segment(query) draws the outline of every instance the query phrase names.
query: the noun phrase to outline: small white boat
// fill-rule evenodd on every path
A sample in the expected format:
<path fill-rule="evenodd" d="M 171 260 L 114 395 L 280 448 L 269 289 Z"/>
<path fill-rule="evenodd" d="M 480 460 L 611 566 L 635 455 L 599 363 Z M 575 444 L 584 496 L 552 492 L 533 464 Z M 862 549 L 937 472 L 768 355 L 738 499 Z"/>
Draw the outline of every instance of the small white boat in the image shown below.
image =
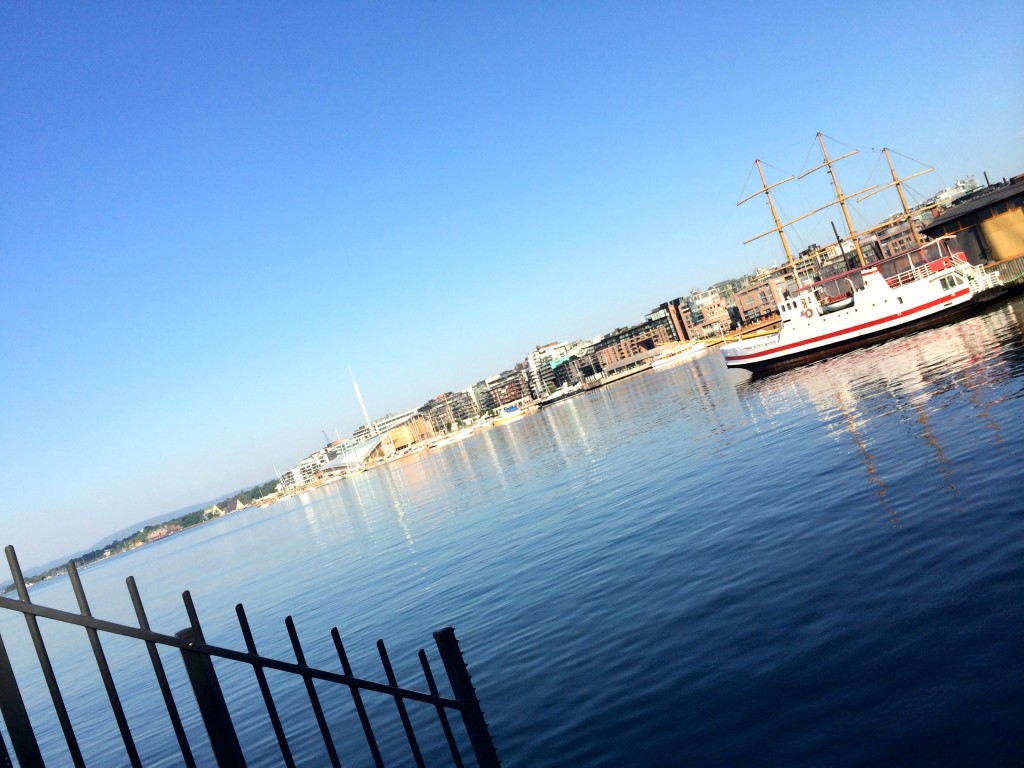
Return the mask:
<path fill-rule="evenodd" d="M 538 407 L 543 408 L 550 405 L 568 398 L 583 391 L 582 384 L 578 383 L 574 385 L 564 385 L 554 390 L 544 397 L 539 399 L 537 402 Z"/>
<path fill-rule="evenodd" d="M 511 406 L 503 407 L 497 416 L 493 419 L 492 424 L 497 426 L 509 423 L 524 416 L 526 412 L 517 405 Z"/>
<path fill-rule="evenodd" d="M 696 342 L 680 350 L 667 353 L 654 359 L 651 364 L 651 369 L 657 369 L 667 367 L 693 359 L 707 349 L 706 345 L 702 342 Z"/>

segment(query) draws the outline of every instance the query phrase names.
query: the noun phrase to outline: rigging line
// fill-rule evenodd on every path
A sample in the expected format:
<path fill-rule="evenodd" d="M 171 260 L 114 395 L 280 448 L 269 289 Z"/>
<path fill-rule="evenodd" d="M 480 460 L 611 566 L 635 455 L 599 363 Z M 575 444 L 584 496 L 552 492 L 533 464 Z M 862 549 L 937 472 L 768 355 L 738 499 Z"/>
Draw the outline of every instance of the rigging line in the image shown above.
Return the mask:
<path fill-rule="evenodd" d="M 792 244 L 796 246 L 801 251 L 806 249 L 807 245 L 807 240 L 800 228 L 793 226 L 787 227 Z M 787 212 L 784 205 L 780 204 L 776 199 L 776 207 L 783 221 L 790 221 L 791 218 Z"/>
<path fill-rule="evenodd" d="M 741 189 L 740 197 L 737 199 L 741 200 L 744 199 L 744 194 L 752 174 L 756 166 L 756 161 L 751 166 L 747 176 Z"/>
<path fill-rule="evenodd" d="M 795 175 L 787 171 L 762 160 L 761 163 L 765 166 L 773 169 L 779 172 L 784 175 Z"/>
<path fill-rule="evenodd" d="M 803 162 L 800 168 L 800 173 L 797 174 L 797 178 L 801 178 L 804 174 L 808 164 L 808 159 L 817 145 L 815 136 L 815 140 L 812 141 L 810 146 L 806 154 Z"/>
<path fill-rule="evenodd" d="M 903 188 L 911 194 L 912 198 L 916 200 L 915 205 L 920 205 L 926 199 L 923 194 L 912 186 L 907 184 L 903 184 Z"/>
<path fill-rule="evenodd" d="M 821 135 L 825 138 L 831 141 L 842 145 L 850 149 L 860 150 L 863 149 L 867 149 L 869 148 L 853 145 L 845 142 L 829 135 L 822 133 Z"/>
<path fill-rule="evenodd" d="M 878 170 L 882 156 L 881 152 L 878 152 L 875 158 L 875 163 L 868 173 L 862 184 L 859 186 L 864 187 L 869 186 L 869 183 L 874 177 Z M 876 152 L 872 147 L 871 152 Z"/>
<path fill-rule="evenodd" d="M 912 162 L 923 166 L 930 167 L 927 163 L 924 163 L 908 156 L 895 150 L 891 148 L 888 148 L 891 153 L 899 156 Z"/>
<path fill-rule="evenodd" d="M 795 178 L 795 175 L 764 160 L 760 160 L 762 167 L 769 168 L 777 171 L 784 176 L 790 176 Z M 749 198 L 742 196 L 746 191 L 749 180 L 757 164 L 758 160 L 755 160 L 744 183 L 741 193 L 741 201 L 744 201 Z M 769 185 L 770 188 L 775 185 Z"/>

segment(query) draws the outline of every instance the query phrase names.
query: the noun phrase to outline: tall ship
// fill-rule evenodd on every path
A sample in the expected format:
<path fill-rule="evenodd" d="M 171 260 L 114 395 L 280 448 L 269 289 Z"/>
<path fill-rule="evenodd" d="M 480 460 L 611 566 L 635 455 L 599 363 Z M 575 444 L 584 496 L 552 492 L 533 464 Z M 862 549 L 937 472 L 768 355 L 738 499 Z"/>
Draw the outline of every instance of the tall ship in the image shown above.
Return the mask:
<path fill-rule="evenodd" d="M 970 263 L 951 237 L 923 243 L 913 226 L 909 226 L 917 246 L 898 255 L 869 262 L 851 222 L 846 200 L 869 190 L 843 195 L 832 165 L 857 151 L 830 159 L 822 134 L 816 135 L 825 161 L 798 178 L 827 167 L 836 196 L 834 201 L 785 224 L 781 223 L 771 193 L 772 188 L 792 180 L 793 176 L 771 185 L 767 184 L 760 159 L 755 162 L 763 187 L 739 204 L 765 194 L 776 226 L 758 237 L 777 232 L 791 268 L 795 289 L 787 290 L 779 306 L 779 329 L 724 343 L 721 348 L 727 367 L 745 369 L 757 374 L 772 373 L 855 349 L 916 330 L 944 323 L 977 310 L 978 306 L 1004 292 L 999 274 Z M 857 267 L 822 279 L 800 276 L 785 234 L 785 228 L 831 205 L 839 205 L 857 256 Z M 887 151 L 883 149 L 894 181 L 871 193 L 896 186 L 906 217 L 911 218 L 902 189 Z"/>

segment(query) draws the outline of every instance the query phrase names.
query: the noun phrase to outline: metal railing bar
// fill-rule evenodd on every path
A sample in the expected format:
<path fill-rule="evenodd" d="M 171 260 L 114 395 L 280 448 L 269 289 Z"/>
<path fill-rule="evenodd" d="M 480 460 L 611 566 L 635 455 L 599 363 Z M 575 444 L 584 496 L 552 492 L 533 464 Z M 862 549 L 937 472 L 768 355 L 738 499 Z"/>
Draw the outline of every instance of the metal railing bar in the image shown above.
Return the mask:
<path fill-rule="evenodd" d="M 395 697 L 396 706 L 417 766 L 422 768 L 426 767 L 403 700 L 399 697 Z M 397 682 L 383 639 L 378 639 L 377 646 L 379 653 L 388 681 L 392 686 L 397 687 Z"/>
<path fill-rule="evenodd" d="M 436 710 L 456 768 L 464 768 L 460 753 L 447 717 L 444 707 L 437 705 Z M 434 677 L 430 668 L 426 653 L 422 648 L 418 654 L 430 694 L 436 697 L 440 696 Z"/>
<path fill-rule="evenodd" d="M 89 627 L 102 631 L 141 640 L 148 640 L 158 643 L 181 648 L 186 645 L 172 635 L 168 635 L 79 614 L 32 603 L 0 596 L 0 607 L 35 617 L 50 619 L 63 623 L 84 627 Z"/>
<path fill-rule="evenodd" d="M 500 762 L 479 701 L 453 628 L 449 626 L 434 633 L 435 642 L 454 695 L 462 704 L 461 713 L 479 768 L 500 768 Z"/>
<path fill-rule="evenodd" d="M 384 768 L 383 760 L 358 688 L 353 686 L 350 689 L 355 707 L 374 761 L 376 768 Z M 332 628 L 331 634 L 345 675 L 352 677 L 352 669 L 337 628 Z"/>
<path fill-rule="evenodd" d="M 26 622 L 54 708 L 74 764 L 78 768 L 85 768 L 85 763 L 55 676 L 35 615 L 23 611 Z M 26 584 L 13 547 L 8 545 L 5 552 L 19 598 L 19 601 L 11 601 L 4 598 L 4 602 L 31 604 Z"/>
<path fill-rule="evenodd" d="M 135 768 L 142 768 L 142 764 L 122 705 L 96 629 L 86 627 L 86 631 L 109 702 L 131 764 Z M 67 566 L 68 575 L 80 610 L 83 616 L 91 616 L 87 598 L 75 564 L 72 560 Z"/>
<path fill-rule="evenodd" d="M 205 645 L 205 639 L 201 627 L 196 609 L 189 590 L 185 590 L 182 594 L 182 599 L 192 631 L 188 645 L 191 648 L 197 641 Z M 176 634 L 180 635 L 180 632 Z"/>
<path fill-rule="evenodd" d="M 204 643 L 190 644 L 174 636 L 129 626 L 18 600 L 0 597 L 0 608 L 5 608 L 31 616 L 35 616 L 84 627 L 93 627 L 98 630 L 127 637 L 150 641 L 178 649 L 191 650 L 213 656 L 295 674 L 308 674 L 313 678 L 375 692 L 430 704 L 434 704 L 436 700 L 428 694 L 410 689 L 395 688 L 388 685 L 315 668 L 303 667 L 295 663 L 260 656 L 254 657 L 247 653 Z M 463 704 L 456 699 L 443 698 L 440 703 L 449 709 L 462 710 Z"/>
<path fill-rule="evenodd" d="M 340 768 L 341 764 L 334 745 L 312 678 L 304 673 L 303 678 L 314 714 L 322 735 L 332 766 Z M 308 670 L 292 616 L 286 616 L 285 623 L 297 662 L 304 668 Z"/>
<path fill-rule="evenodd" d="M 425 651 L 417 652 L 429 693 L 400 687 L 383 639 L 376 644 L 387 679 L 387 684 L 355 678 L 337 627 L 330 631 L 344 674 L 309 667 L 291 615 L 285 621 L 296 662 L 260 657 L 242 604 L 235 606 L 246 647 L 246 652 L 206 644 L 195 606 L 188 590 L 182 595 L 190 626 L 173 636 L 152 632 L 134 578 L 126 579 L 139 628 L 94 618 L 75 561 L 67 563 L 67 571 L 80 613 L 33 605 L 14 548 L 4 548 L 19 599 L 0 598 L 0 608 L 22 613 L 74 766 L 86 765 L 37 620 L 42 618 L 85 628 L 114 715 L 132 766 L 138 768 L 141 760 L 98 633 L 105 632 L 145 642 L 187 768 L 195 768 L 195 762 L 160 655 L 159 646 L 179 648 L 217 763 L 222 768 L 243 768 L 246 764 L 214 666 L 213 657 L 248 664 L 253 668 L 287 768 L 294 768 L 295 764 L 265 672 L 268 668 L 302 677 L 332 765 L 342 766 L 315 685 L 316 680 L 348 686 L 376 767 L 385 766 L 362 698 L 362 690 L 392 696 L 417 767 L 426 766 L 405 701 L 418 701 L 434 706 L 456 768 L 465 768 L 446 709 L 459 712 L 479 768 L 500 768 L 500 762 L 459 645 L 451 626 L 433 634 L 454 698 L 441 697 Z M 0 637 L 0 715 L 13 748 L 13 756 L 23 768 L 43 767 L 43 759 L 5 647 Z M 12 754 L 0 730 L 0 768 L 11 768 Z"/>
<path fill-rule="evenodd" d="M 178 632 L 176 636 L 189 642 L 189 648 L 181 651 L 182 659 L 198 705 L 217 764 L 221 768 L 245 768 L 246 762 L 210 655 L 194 651 L 194 644 L 205 642 L 198 616 L 190 592 L 186 590 L 182 595 L 191 626 Z"/>
<path fill-rule="evenodd" d="M 196 764 L 168 681 L 156 644 L 151 640 L 145 640 L 146 645 L 174 732 L 187 768 L 196 768 Z M 149 631 L 150 627 L 134 577 L 129 576 L 126 580 L 128 590 L 137 618 L 142 629 Z"/>
<path fill-rule="evenodd" d="M 8 653 L 0 636 L 0 713 L 11 737 L 13 747 L 22 768 L 44 768 L 44 764 L 25 705 L 20 693 Z M 11 760 L 1 733 L 0 735 L 0 764 L 5 768 L 11 767 Z"/>
<path fill-rule="evenodd" d="M 3 768 L 13 768 L 13 764 L 10 757 L 2 732 L 0 732 L 0 765 Z M 38 765 L 43 766 L 40 761 Z"/>
<path fill-rule="evenodd" d="M 264 670 L 260 665 L 254 664 L 253 669 L 267 708 L 268 714 L 287 768 L 296 768 L 269 686 Z M 235 608 L 243 636 L 248 650 L 251 655 L 258 656 L 253 635 L 242 604 L 238 603 Z"/>

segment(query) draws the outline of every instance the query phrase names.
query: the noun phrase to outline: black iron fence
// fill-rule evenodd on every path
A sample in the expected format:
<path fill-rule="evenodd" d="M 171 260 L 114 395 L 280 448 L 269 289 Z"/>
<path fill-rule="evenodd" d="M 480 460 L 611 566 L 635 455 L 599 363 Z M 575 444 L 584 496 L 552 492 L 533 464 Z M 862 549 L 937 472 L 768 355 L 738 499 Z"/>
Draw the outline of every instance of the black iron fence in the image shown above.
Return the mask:
<path fill-rule="evenodd" d="M 386 765 L 367 704 L 370 697 L 384 697 L 393 701 L 391 716 L 399 721 L 408 755 L 400 764 L 427 765 L 407 703 L 435 710 L 431 737 L 444 742 L 445 763 L 461 768 L 466 758 L 482 768 L 496 768 L 500 763 L 453 629 L 449 627 L 434 633 L 435 643 L 452 695 L 442 696 L 424 650 L 418 652 L 427 691 L 400 687 L 383 641 L 376 644 L 387 682 L 356 678 L 337 628 L 330 631 L 341 672 L 309 667 L 291 616 L 285 622 L 295 661 L 288 661 L 260 656 L 241 603 L 235 607 L 246 650 L 240 651 L 206 644 L 191 594 L 182 594 L 190 626 L 170 636 L 151 630 L 134 578 L 127 578 L 127 588 L 138 622 L 137 628 L 93 617 L 75 563 L 68 563 L 67 571 L 80 613 L 74 613 L 33 603 L 12 546 L 5 549 L 18 599 L 0 596 L 0 608 L 22 614 L 72 764 L 83 767 L 86 762 L 39 626 L 48 620 L 84 628 L 129 765 L 142 766 L 139 751 L 100 638 L 104 633 L 133 639 L 144 643 L 183 765 L 195 768 L 197 760 L 180 712 L 182 689 L 170 683 L 159 649 L 176 649 L 209 741 L 202 748 L 222 768 L 248 765 L 214 665 L 214 658 L 249 666 L 255 677 L 280 754 L 279 764 L 292 768 L 297 763 L 266 675 L 269 669 L 301 679 L 331 766 L 343 765 L 315 682 L 347 688 L 362 735 L 361 754 L 368 752 L 376 768 Z M 0 635 L 0 712 L 18 766 L 28 768 L 45 765 L 42 751 L 5 645 Z M 13 766 L 12 753 L 0 730 L 0 767 Z"/>

